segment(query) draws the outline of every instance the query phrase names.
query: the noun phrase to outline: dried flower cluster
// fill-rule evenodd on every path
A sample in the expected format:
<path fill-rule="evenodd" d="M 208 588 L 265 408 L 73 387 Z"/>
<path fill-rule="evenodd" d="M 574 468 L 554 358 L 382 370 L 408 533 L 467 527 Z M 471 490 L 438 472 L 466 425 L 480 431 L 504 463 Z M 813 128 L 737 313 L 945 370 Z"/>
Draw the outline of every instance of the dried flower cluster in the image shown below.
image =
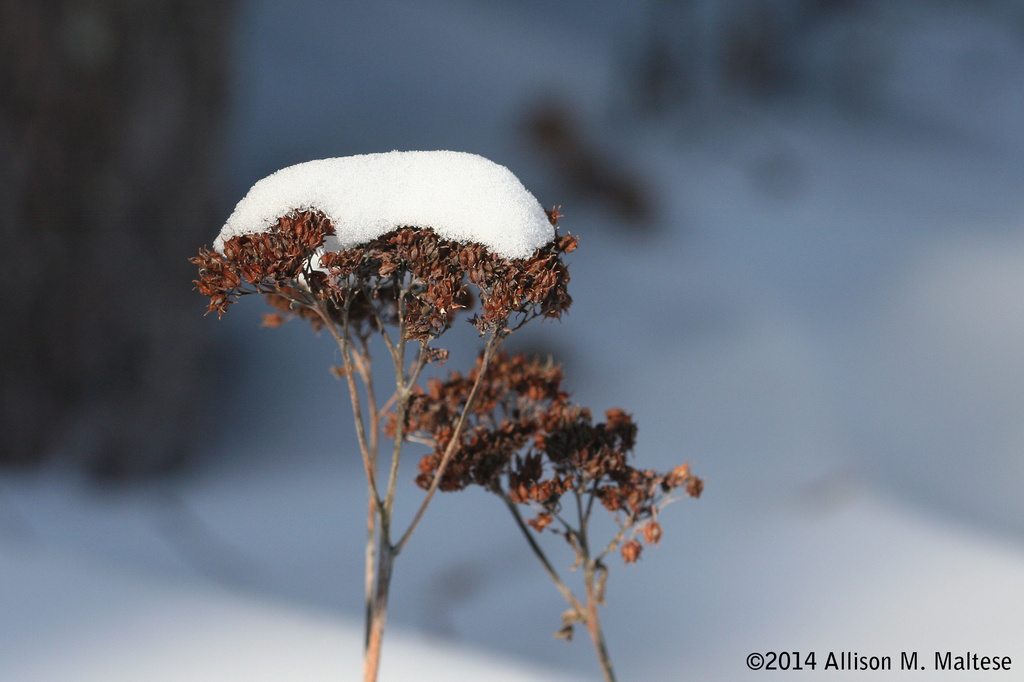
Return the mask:
<path fill-rule="evenodd" d="M 224 241 L 223 253 L 204 248 L 192 261 L 201 269 L 197 289 L 210 299 L 209 312 L 224 313 L 234 297 L 261 292 L 280 313 L 303 317 L 319 330 L 327 321 L 350 326 L 354 335 L 364 337 L 384 325 L 396 325 L 401 314 L 410 340 L 430 340 L 446 332 L 458 311 L 473 307 L 473 288 L 481 308 L 470 320 L 482 333 L 495 332 L 503 334 L 537 316 L 558 318 L 572 303 L 567 291 L 569 273 L 560 256 L 576 249 L 577 239 L 570 235 L 559 236 L 526 259 L 509 260 L 496 255 L 480 244 L 457 242 L 441 238 L 430 228 L 400 228 L 352 249 L 325 253 L 324 238 L 335 233 L 333 224 L 317 211 L 296 211 L 279 219 L 267 232 L 240 235 Z M 272 327 L 284 321 L 284 314 L 271 314 L 264 322 Z M 557 210 L 548 213 L 553 226 L 558 220 Z"/>
<path fill-rule="evenodd" d="M 570 492 L 588 515 L 594 499 L 617 516 L 621 531 L 611 544 L 621 544 L 620 551 L 627 564 L 637 561 L 642 545 L 634 536 L 638 535 L 646 543 L 657 543 L 662 533 L 656 515 L 676 489 L 698 498 L 704 484 L 683 464 L 666 473 L 637 469 L 627 462 L 635 443 L 637 428 L 630 416 L 618 408 L 606 411 L 605 422 L 594 424 L 590 410 L 572 404 L 562 386 L 562 368 L 549 360 L 498 353 L 490 362 L 479 393 L 469 411 L 469 420 L 454 455 L 442 475 L 440 490 L 457 491 L 474 484 L 506 497 L 515 504 L 528 505 L 539 513 L 527 522 L 538 532 L 548 528 L 564 535 L 571 545 L 577 542 L 584 531 L 563 514 L 563 497 Z M 432 380 L 412 398 L 406 413 L 406 433 L 432 445 L 434 451 L 422 458 L 416 483 L 425 488 L 431 484 L 452 438 L 452 422 L 465 408 L 467 397 L 481 370 L 480 361 L 468 377 L 454 371 L 446 381 Z M 394 434 L 394 416 L 387 429 Z"/>
<path fill-rule="evenodd" d="M 210 298 L 209 312 L 225 313 L 233 298 L 246 293 L 277 294 L 297 280 L 309 266 L 313 254 L 322 247 L 326 236 L 334 234 L 333 225 L 321 214 L 314 212 L 300 212 L 292 216 L 284 216 L 267 232 L 245 234 L 234 237 L 224 243 L 222 253 L 202 247 L 198 256 L 189 260 L 200 268 L 200 279 L 195 281 L 196 287 L 201 294 Z"/>

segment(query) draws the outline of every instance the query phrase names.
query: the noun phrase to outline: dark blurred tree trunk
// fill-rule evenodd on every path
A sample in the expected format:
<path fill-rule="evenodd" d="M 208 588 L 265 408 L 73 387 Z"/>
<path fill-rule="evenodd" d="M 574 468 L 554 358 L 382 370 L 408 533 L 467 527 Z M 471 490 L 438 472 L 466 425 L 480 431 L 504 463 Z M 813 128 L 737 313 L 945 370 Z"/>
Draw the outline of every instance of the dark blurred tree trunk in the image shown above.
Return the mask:
<path fill-rule="evenodd" d="M 194 275 L 186 259 L 215 232 L 224 215 L 219 196 L 231 2 L 212 0 L 0 0 L 0 266 L 6 290 L 0 300 L 0 462 L 30 465 L 53 453 L 84 457 L 101 471 L 114 474 L 143 473 L 181 462 L 201 389 L 204 348 L 197 330 L 203 308 L 190 283 Z"/>

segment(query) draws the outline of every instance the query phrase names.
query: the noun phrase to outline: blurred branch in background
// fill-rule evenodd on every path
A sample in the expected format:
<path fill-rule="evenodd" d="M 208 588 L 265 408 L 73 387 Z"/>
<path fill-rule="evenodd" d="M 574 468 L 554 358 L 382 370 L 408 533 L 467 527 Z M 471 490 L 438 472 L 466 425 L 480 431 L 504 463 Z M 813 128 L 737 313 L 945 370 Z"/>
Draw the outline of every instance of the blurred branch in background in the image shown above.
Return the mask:
<path fill-rule="evenodd" d="M 963 98 L 975 106 L 1001 106 L 990 90 L 1000 90 L 1007 74 L 1017 71 L 1016 56 L 1024 33 L 1024 6 L 1014 0 L 953 0 L 949 2 L 860 0 L 644 0 L 633 25 L 620 31 L 621 95 L 615 103 L 621 114 L 647 120 L 670 117 L 683 111 L 702 112 L 713 120 L 726 107 L 745 103 L 757 110 L 768 102 L 787 101 L 823 105 L 836 111 L 870 119 L 895 116 L 913 122 L 947 125 L 957 117 L 953 111 Z"/>
<path fill-rule="evenodd" d="M 2 298 L 0 338 L 0 464 L 33 465 L 50 456 L 82 458 L 98 473 L 115 476 L 149 473 L 182 464 L 186 453 L 205 354 L 188 256 L 221 219 L 220 192 L 222 129 L 230 42 L 227 37 L 233 3 L 228 0 L 0 0 L 0 266 L 9 287 Z"/>

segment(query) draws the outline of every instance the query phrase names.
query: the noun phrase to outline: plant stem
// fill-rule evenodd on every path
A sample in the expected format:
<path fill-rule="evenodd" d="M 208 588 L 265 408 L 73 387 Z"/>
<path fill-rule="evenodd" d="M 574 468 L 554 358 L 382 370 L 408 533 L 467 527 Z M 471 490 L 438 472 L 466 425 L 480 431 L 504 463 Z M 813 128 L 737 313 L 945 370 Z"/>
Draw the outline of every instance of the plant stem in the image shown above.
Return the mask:
<path fill-rule="evenodd" d="M 364 653 L 364 682 L 375 682 L 377 678 L 387 614 L 389 592 L 394 560 L 398 552 L 389 537 L 398 471 L 404 437 L 405 414 L 410 396 L 410 381 L 405 372 L 406 327 L 400 298 L 398 322 L 399 331 L 397 344 L 392 343 L 386 332 L 382 333 L 393 360 L 396 386 L 395 394 L 396 430 L 387 487 L 382 505 L 370 509 L 371 516 L 379 516 L 380 524 L 376 575 L 371 577 L 369 570 L 371 565 L 370 548 L 368 543 L 367 608 L 366 647 Z M 416 365 L 410 374 L 417 374 L 421 368 L 418 355 Z"/>
<path fill-rule="evenodd" d="M 378 468 L 379 450 L 380 415 L 375 393 L 371 368 L 371 359 L 366 337 L 360 337 L 360 352 L 353 351 L 351 357 L 363 383 L 366 394 L 367 409 L 369 416 L 368 453 L 366 458 L 370 463 L 375 477 Z M 374 508 L 374 489 L 369 489 L 368 494 L 367 525 L 367 539 L 365 553 L 365 600 L 364 647 L 369 645 L 370 627 L 371 623 L 374 585 L 374 577 L 376 573 L 376 516 Z M 346 333 L 345 338 L 350 337 Z"/>
<path fill-rule="evenodd" d="M 454 428 L 452 436 L 437 468 L 430 486 L 422 502 L 408 528 L 395 545 L 395 554 L 402 550 L 423 516 L 442 479 L 446 468 L 451 459 L 461 444 L 462 432 L 477 395 L 482 384 L 492 356 L 502 338 L 497 332 L 487 338 L 480 367 L 477 376 Z"/>
<path fill-rule="evenodd" d="M 503 499 L 534 554 L 538 558 L 549 577 L 570 606 L 580 613 L 584 613 L 584 607 L 571 590 L 560 577 L 531 533 L 529 528 L 523 520 L 519 510 L 503 491 L 499 489 L 495 492 Z"/>
<path fill-rule="evenodd" d="M 600 621 L 599 612 L 600 601 L 595 588 L 595 578 L 598 564 L 598 560 L 593 559 L 589 550 L 588 527 L 590 504 L 593 500 L 593 492 L 588 501 L 586 511 L 578 486 L 573 488 L 579 520 L 579 526 L 577 535 L 583 564 L 586 599 L 585 624 L 590 635 L 604 678 L 606 682 L 614 682 L 615 678 Z"/>
<path fill-rule="evenodd" d="M 376 682 L 378 673 L 387 612 L 389 591 L 395 554 L 394 549 L 390 543 L 386 524 L 382 524 L 380 530 L 381 536 L 380 550 L 377 565 L 377 571 L 366 648 L 364 656 L 364 665 L 363 672 L 364 682 Z"/>
<path fill-rule="evenodd" d="M 585 623 L 596 653 L 604 678 L 606 682 L 615 682 L 615 677 L 600 621 L 599 612 L 599 599 L 595 587 L 596 562 L 588 559 L 584 565 L 584 579 L 586 594 L 586 600 Z"/>
<path fill-rule="evenodd" d="M 355 362 L 353 358 L 356 352 L 350 338 L 347 326 L 343 323 L 341 333 L 322 305 L 312 307 L 318 313 L 335 340 L 342 355 L 359 446 L 367 479 L 368 492 L 367 541 L 365 552 L 365 578 L 364 673 L 368 682 L 376 680 L 391 571 L 391 548 L 387 541 L 388 518 L 377 487 L 379 414 L 373 389 L 368 353 L 363 343 L 364 355 Z M 372 433 L 368 440 L 362 414 L 361 403 L 354 375 L 357 370 L 367 388 Z M 377 543 L 378 529 L 381 536 L 381 544 Z"/>
<path fill-rule="evenodd" d="M 394 561 L 413 533 L 438 487 L 448 463 L 458 449 L 464 427 L 483 381 L 493 354 L 504 335 L 497 332 L 488 337 L 477 377 L 453 430 L 453 434 L 438 466 L 434 479 L 412 521 L 397 543 L 391 543 L 391 523 L 401 450 L 405 439 L 404 422 L 412 386 L 416 381 L 425 361 L 423 344 L 407 376 L 405 366 L 406 326 L 399 298 L 398 340 L 394 343 L 384 331 L 383 336 L 394 362 L 396 389 L 394 398 L 397 424 L 386 490 L 382 499 L 378 483 L 378 434 L 380 427 L 380 412 L 373 392 L 368 353 L 363 342 L 363 355 L 359 357 L 350 336 L 347 323 L 343 321 L 340 332 L 322 306 L 314 306 L 336 341 L 342 354 L 359 445 L 366 473 L 369 493 L 365 568 L 366 610 L 364 665 L 363 670 L 364 682 L 376 682 L 378 674 L 387 613 L 389 593 Z M 371 434 L 367 434 L 360 398 L 354 375 L 357 370 L 366 387 Z"/>
<path fill-rule="evenodd" d="M 397 344 L 388 343 L 394 365 L 396 392 L 396 432 L 394 437 L 391 463 L 382 514 L 390 520 L 393 509 L 399 466 L 404 438 L 406 409 L 409 401 L 410 391 L 406 376 L 405 361 L 406 337 L 407 332 L 403 310 L 403 297 L 400 297 L 398 303 L 398 320 L 399 332 Z M 385 339 L 389 339 L 386 332 L 382 332 Z"/>
<path fill-rule="evenodd" d="M 365 552 L 365 607 L 364 630 L 364 652 L 369 648 L 371 624 L 373 615 L 374 586 L 376 570 L 376 516 L 373 502 L 371 498 L 368 502 L 367 533 L 367 540 Z"/>
<path fill-rule="evenodd" d="M 598 609 L 602 601 L 595 583 L 597 579 L 599 561 L 589 558 L 584 528 L 576 535 L 580 538 L 577 551 L 583 552 L 584 579 L 586 598 L 585 607 L 557 573 L 533 536 L 515 504 L 504 491 L 497 487 L 493 491 L 502 498 L 535 555 L 541 563 L 549 577 L 572 609 L 582 616 L 594 647 L 605 682 L 615 682 L 615 676 L 600 621 Z"/>
<path fill-rule="evenodd" d="M 341 352 L 345 369 L 345 376 L 349 390 L 357 436 L 361 454 L 366 472 L 371 501 L 375 509 L 380 509 L 382 505 L 376 482 L 376 462 L 367 439 L 361 404 L 354 376 L 354 364 L 350 355 L 352 344 L 346 331 L 344 337 L 337 329 L 333 321 L 320 304 L 312 308 L 318 313 L 335 340 Z"/>

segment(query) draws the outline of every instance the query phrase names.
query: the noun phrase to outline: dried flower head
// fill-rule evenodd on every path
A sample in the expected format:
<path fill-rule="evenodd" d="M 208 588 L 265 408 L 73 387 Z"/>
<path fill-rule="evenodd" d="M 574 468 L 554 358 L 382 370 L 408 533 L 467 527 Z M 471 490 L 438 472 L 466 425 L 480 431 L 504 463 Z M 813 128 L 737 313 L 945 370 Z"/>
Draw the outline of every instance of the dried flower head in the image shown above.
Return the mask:
<path fill-rule="evenodd" d="M 567 291 L 569 272 L 560 255 L 576 249 L 576 237 L 562 234 L 524 259 L 506 259 L 475 243 L 462 243 L 442 238 L 429 228 L 400 228 L 354 248 L 335 252 L 324 252 L 324 241 L 336 228 L 323 214 L 315 211 L 297 211 L 282 217 L 266 232 L 237 235 L 224 241 L 222 252 L 205 248 L 191 261 L 200 267 L 196 288 L 211 300 L 208 311 L 223 314 L 235 297 L 260 292 L 279 313 L 306 318 L 317 329 L 329 321 L 351 327 L 356 334 L 367 334 L 381 325 L 395 324 L 402 315 L 411 340 L 425 340 L 438 337 L 448 329 L 457 313 L 478 304 L 479 309 L 470 321 L 483 333 L 504 334 L 536 317 L 559 317 L 572 303 Z M 549 213 L 553 226 L 558 217 L 557 210 Z"/>
<path fill-rule="evenodd" d="M 580 532 L 562 517 L 563 497 L 571 491 L 578 497 L 593 498 L 619 519 L 620 539 L 638 526 L 644 542 L 657 544 L 663 532 L 655 517 L 677 488 L 689 496 L 698 497 L 703 483 L 683 464 L 667 473 L 638 469 L 628 462 L 636 441 L 637 428 L 630 415 L 618 408 L 606 411 L 604 423 L 594 423 L 590 411 L 571 403 L 562 386 L 562 368 L 549 360 L 499 353 L 490 363 L 479 395 L 469 411 L 469 423 L 439 483 L 440 490 L 457 491 L 476 484 L 538 512 L 528 523 L 538 532 L 549 528 L 564 535 Z M 479 364 L 467 377 L 455 371 L 444 381 L 434 379 L 410 401 L 404 432 L 432 445 L 434 450 L 421 459 L 416 484 L 428 488 L 451 441 L 451 420 L 462 411 L 480 368 Z M 640 554 L 631 543 L 639 543 L 632 539 L 622 546 L 623 557 L 631 564 Z M 389 431 L 395 432 L 394 415 Z"/>
<path fill-rule="evenodd" d="M 640 542 L 633 540 L 628 540 L 622 544 L 620 551 L 621 554 L 625 563 L 628 564 L 636 563 L 642 553 L 643 547 Z"/>
<path fill-rule="evenodd" d="M 662 530 L 659 524 L 655 521 L 650 521 L 641 528 L 644 539 L 648 544 L 653 544 L 657 545 L 662 535 Z"/>

